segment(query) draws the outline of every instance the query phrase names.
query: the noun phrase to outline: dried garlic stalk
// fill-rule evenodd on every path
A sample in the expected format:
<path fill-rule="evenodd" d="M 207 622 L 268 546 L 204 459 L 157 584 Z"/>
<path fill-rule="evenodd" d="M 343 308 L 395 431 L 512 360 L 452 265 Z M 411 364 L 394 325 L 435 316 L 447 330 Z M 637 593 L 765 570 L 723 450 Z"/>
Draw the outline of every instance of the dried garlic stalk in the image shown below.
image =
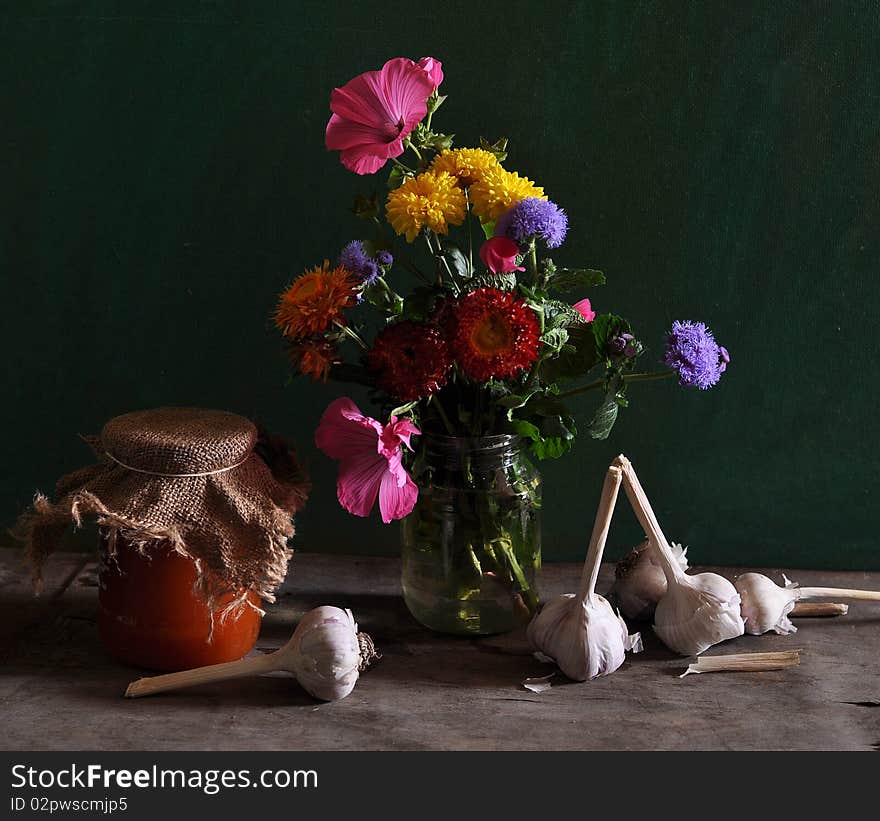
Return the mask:
<path fill-rule="evenodd" d="M 654 631 L 666 646 L 682 655 L 698 655 L 717 643 L 743 635 L 744 626 L 740 611 L 740 596 L 729 581 L 714 573 L 702 573 L 689 576 L 682 570 L 662 532 L 653 510 L 629 460 L 621 454 L 615 462 L 623 468 L 625 489 L 635 513 L 646 532 L 659 560 L 667 581 L 667 590 L 656 606 Z"/>
<path fill-rule="evenodd" d="M 848 605 L 844 603 L 820 602 L 797 602 L 790 614 L 790 617 L 834 617 L 846 615 L 848 612 Z"/>
<path fill-rule="evenodd" d="M 800 661 L 800 649 L 789 651 L 736 654 L 717 656 L 700 656 L 695 663 L 689 665 L 687 669 L 679 678 L 683 678 L 691 673 L 730 672 L 757 672 L 783 669 L 798 665 Z"/>

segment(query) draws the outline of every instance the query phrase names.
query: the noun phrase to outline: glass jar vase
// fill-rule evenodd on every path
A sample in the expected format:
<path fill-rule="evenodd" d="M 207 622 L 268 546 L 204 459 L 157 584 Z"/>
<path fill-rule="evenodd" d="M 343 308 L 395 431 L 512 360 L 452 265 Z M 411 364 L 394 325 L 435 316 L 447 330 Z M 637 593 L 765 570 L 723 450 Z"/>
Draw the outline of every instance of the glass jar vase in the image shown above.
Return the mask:
<path fill-rule="evenodd" d="M 467 438 L 425 434 L 412 475 L 420 490 L 416 508 L 402 522 L 402 585 L 404 600 L 412 615 L 425 626 L 440 632 L 465 635 L 486 635 L 506 632 L 530 620 L 538 601 L 536 578 L 541 561 L 541 478 L 526 456 L 520 437 L 508 435 Z"/>

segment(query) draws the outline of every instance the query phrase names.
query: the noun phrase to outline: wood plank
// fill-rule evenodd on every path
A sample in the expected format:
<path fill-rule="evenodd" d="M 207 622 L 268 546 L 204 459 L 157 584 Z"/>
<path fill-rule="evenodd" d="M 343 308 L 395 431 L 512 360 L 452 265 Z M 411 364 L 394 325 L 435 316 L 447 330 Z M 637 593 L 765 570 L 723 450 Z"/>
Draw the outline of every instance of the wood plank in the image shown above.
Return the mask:
<path fill-rule="evenodd" d="M 439 636 L 420 627 L 409 615 L 399 595 L 397 559 L 297 554 L 291 573 L 265 620 L 258 647 L 266 651 L 282 644 L 303 612 L 321 603 L 349 607 L 375 640 L 384 658 L 363 676 L 351 697 L 333 704 L 316 703 L 285 675 L 227 682 L 141 700 L 123 700 L 126 683 L 142 674 L 106 658 L 96 636 L 95 564 L 89 561 L 54 599 L 33 600 L 28 632 L 3 641 L 4 675 L 0 680 L 0 710 L 7 749 L 366 749 L 877 749 L 880 745 L 880 711 L 865 705 L 880 701 L 880 603 L 854 602 L 845 618 L 801 621 L 796 636 L 744 637 L 709 651 L 714 654 L 803 648 L 801 666 L 783 671 L 678 678 L 688 662 L 671 654 L 645 629 L 645 653 L 630 658 L 616 674 L 588 683 L 570 683 L 559 675 L 550 691 L 537 695 L 522 689 L 521 680 L 553 670 L 532 657 L 522 634 L 475 640 Z M 880 589 L 880 573 L 798 572 L 797 582 Z M 556 563 L 545 567 L 542 584 L 545 596 L 574 589 L 581 567 Z M 29 600 L 23 578 L 9 583 L 3 594 L 22 604 Z M 77 566 L 75 556 L 60 559 L 58 574 Z M 614 571 L 605 565 L 598 589 L 609 587 Z M 11 558 L 0 553 L 0 569 L 6 570 Z"/>

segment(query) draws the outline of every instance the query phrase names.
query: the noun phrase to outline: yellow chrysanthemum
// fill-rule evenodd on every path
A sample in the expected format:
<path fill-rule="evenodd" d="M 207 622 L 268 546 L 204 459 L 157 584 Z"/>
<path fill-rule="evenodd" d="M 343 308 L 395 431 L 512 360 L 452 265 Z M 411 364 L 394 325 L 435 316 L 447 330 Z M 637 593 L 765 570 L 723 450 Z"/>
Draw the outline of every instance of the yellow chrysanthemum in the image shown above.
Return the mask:
<path fill-rule="evenodd" d="M 466 197 L 457 184 L 457 178 L 446 172 L 425 172 L 416 177 L 411 177 L 387 196 L 386 216 L 397 234 L 405 234 L 408 242 L 413 242 L 423 228 L 427 227 L 438 234 L 448 234 L 448 225 L 461 225 L 466 217 Z"/>
<path fill-rule="evenodd" d="M 481 180 L 489 171 L 500 168 L 500 164 L 495 155 L 483 149 L 472 148 L 446 149 L 434 159 L 431 165 L 431 170 L 437 173 L 444 171 L 451 174 L 457 178 L 460 186 L 466 188 Z"/>
<path fill-rule="evenodd" d="M 516 203 L 527 198 L 547 199 L 542 188 L 537 186 L 530 180 L 520 176 L 516 173 L 507 171 L 500 167 L 490 170 L 476 183 L 471 187 L 469 192 L 473 211 L 483 222 L 493 222 Z"/>

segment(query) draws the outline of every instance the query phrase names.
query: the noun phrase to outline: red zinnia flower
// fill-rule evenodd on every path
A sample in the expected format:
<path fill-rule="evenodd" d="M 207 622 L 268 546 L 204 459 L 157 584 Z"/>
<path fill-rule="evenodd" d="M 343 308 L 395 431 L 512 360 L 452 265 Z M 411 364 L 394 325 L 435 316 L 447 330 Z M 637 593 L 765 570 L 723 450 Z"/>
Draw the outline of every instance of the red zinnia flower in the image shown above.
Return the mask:
<path fill-rule="evenodd" d="M 403 320 L 387 326 L 378 334 L 367 357 L 368 366 L 376 373 L 378 386 L 394 398 L 407 402 L 423 398 L 441 389 L 446 383 L 452 363 L 448 347 L 439 329 L 433 326 L 408 320 Z"/>
<path fill-rule="evenodd" d="M 503 379 L 514 376 L 529 367 L 537 358 L 539 345 L 540 327 L 536 314 L 522 299 L 509 292 L 505 292 L 484 286 L 461 297 L 456 310 L 457 328 L 452 344 L 453 354 L 462 371 L 473 380 L 483 382 L 491 378 Z"/>

